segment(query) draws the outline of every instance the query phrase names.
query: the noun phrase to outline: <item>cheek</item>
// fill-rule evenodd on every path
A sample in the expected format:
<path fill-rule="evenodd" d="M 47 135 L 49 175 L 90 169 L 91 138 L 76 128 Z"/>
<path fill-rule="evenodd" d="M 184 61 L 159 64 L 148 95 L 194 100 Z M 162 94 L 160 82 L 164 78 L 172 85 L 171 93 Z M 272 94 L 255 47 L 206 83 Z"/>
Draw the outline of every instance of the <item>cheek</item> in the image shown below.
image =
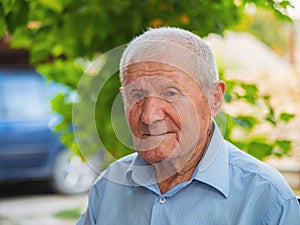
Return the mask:
<path fill-rule="evenodd" d="M 203 101 L 201 105 L 197 106 L 197 109 L 199 117 L 199 122 L 200 124 L 204 124 L 204 125 L 210 122 L 210 121 L 212 117 L 212 112 L 209 104 L 208 101 Z"/>
<path fill-rule="evenodd" d="M 199 128 L 199 124 L 196 122 L 199 120 L 199 116 L 196 109 L 194 103 L 193 105 L 191 101 L 187 102 L 188 103 L 178 105 L 176 108 L 177 108 L 178 115 L 177 120 L 180 121 L 180 138 L 179 143 L 180 141 L 180 146 L 184 149 L 188 149 L 192 148 L 197 142 L 198 140 Z"/>
<path fill-rule="evenodd" d="M 176 106 L 176 108 L 180 116 L 181 128 L 181 132 L 180 145 L 184 148 L 193 148 L 206 134 L 209 125 L 210 117 L 210 109 L 208 104 L 205 100 L 197 98 L 196 99 L 190 98 L 189 100 Z"/>
<path fill-rule="evenodd" d="M 138 107 L 134 106 L 130 106 L 132 107 L 127 107 L 126 106 L 125 111 L 127 122 L 131 130 L 136 137 L 137 132 L 138 132 L 139 120 L 141 112 L 141 111 Z"/>
<path fill-rule="evenodd" d="M 201 105 L 197 106 L 199 130 L 199 135 L 198 135 L 201 140 L 207 138 L 207 132 L 208 132 L 212 117 L 212 116 L 211 112 L 210 107 L 207 101 L 204 101 Z"/>

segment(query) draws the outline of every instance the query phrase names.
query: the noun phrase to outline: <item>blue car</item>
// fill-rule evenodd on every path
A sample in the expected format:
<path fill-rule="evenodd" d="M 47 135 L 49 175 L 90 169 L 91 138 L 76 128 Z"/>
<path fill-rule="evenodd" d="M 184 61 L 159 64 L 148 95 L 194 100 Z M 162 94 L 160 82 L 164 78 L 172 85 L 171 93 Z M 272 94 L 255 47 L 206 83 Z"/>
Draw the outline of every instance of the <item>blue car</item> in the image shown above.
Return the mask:
<path fill-rule="evenodd" d="M 65 194 L 76 194 L 86 192 L 94 181 L 97 176 L 97 172 L 86 163 L 83 163 L 79 157 L 73 156 L 69 150 L 61 143 L 58 134 L 53 133 L 53 128 L 58 120 L 58 115 L 51 113 L 49 99 L 55 95 L 59 89 L 59 85 L 47 85 L 43 77 L 33 69 L 25 67 L 19 68 L 0 68 L 0 183 L 34 180 L 48 180 L 53 190 Z M 101 159 L 97 156 L 98 166 L 98 171 L 101 166 Z"/>

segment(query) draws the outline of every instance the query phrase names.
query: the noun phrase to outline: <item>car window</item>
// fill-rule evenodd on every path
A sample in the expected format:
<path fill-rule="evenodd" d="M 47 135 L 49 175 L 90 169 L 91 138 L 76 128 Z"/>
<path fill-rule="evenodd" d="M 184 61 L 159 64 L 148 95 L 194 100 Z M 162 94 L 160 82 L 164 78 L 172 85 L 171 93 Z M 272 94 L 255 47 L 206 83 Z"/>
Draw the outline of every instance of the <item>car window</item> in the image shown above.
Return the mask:
<path fill-rule="evenodd" d="M 38 76 L 6 76 L 0 81 L 1 99 L 0 110 L 1 116 L 7 117 L 11 118 L 11 117 L 15 118 L 16 117 L 20 119 L 32 119 L 37 118 L 44 117 L 49 113 L 50 109 L 49 100 L 45 91 L 45 85 L 43 80 Z"/>

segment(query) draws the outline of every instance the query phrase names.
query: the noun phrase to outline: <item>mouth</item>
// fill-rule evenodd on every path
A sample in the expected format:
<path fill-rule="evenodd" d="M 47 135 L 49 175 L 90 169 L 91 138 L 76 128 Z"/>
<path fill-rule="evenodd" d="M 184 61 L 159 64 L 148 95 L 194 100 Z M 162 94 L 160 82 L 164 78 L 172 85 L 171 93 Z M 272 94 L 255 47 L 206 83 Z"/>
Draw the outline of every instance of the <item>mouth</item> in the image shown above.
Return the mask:
<path fill-rule="evenodd" d="M 170 131 L 169 132 L 159 133 L 144 133 L 143 132 L 142 137 L 153 137 L 164 136 L 169 134 L 173 134 L 176 132 Z"/>

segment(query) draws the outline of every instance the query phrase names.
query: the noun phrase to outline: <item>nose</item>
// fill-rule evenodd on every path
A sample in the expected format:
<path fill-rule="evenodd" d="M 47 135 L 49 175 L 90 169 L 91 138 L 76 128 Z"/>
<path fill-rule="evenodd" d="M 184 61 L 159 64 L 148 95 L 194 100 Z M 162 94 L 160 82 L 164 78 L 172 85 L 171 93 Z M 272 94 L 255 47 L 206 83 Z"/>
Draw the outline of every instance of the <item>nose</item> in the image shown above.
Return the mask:
<path fill-rule="evenodd" d="M 145 100 L 142 111 L 141 119 L 144 124 L 150 125 L 155 122 L 158 121 L 163 120 L 165 117 L 165 113 L 163 109 L 163 103 L 162 99 L 158 98 L 159 97 L 148 96 Z"/>

